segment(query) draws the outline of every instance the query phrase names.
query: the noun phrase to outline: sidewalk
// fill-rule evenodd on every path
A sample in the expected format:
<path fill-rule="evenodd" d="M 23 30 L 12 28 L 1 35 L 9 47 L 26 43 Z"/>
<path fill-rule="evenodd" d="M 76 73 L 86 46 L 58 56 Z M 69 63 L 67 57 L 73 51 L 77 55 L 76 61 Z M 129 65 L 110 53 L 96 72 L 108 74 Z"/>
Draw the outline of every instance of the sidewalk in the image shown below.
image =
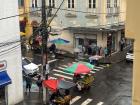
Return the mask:
<path fill-rule="evenodd" d="M 32 92 L 30 93 L 24 93 L 24 101 L 17 104 L 15 105 L 43 105 L 42 96 L 42 94 L 37 92 Z"/>
<path fill-rule="evenodd" d="M 124 60 L 126 56 L 126 54 L 131 47 L 132 49 L 132 45 L 125 47 L 123 51 L 120 51 L 112 53 L 111 56 L 107 57 L 108 58 L 103 58 L 101 61 L 105 62 L 116 63 L 120 62 Z"/>

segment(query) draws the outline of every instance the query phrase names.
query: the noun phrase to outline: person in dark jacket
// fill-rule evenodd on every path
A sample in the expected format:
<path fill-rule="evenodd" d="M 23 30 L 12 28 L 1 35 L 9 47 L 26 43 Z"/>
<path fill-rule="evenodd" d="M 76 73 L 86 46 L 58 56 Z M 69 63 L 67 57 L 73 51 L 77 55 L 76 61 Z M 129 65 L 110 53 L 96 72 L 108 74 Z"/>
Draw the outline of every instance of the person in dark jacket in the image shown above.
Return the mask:
<path fill-rule="evenodd" d="M 26 82 L 26 93 L 28 90 L 28 88 L 30 93 L 32 82 L 31 77 L 29 76 L 28 76 L 25 78 Z"/>
<path fill-rule="evenodd" d="M 42 81 L 44 80 L 41 79 L 41 75 L 39 75 L 37 80 L 36 83 L 39 88 L 39 92 L 41 92 L 42 86 Z"/>

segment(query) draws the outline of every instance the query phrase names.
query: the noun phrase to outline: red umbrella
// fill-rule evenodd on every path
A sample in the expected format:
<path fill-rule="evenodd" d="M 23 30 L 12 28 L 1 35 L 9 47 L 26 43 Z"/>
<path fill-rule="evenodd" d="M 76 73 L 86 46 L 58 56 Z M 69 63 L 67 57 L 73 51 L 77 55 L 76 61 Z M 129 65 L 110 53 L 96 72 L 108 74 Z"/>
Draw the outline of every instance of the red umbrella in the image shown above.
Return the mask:
<path fill-rule="evenodd" d="M 54 79 L 44 80 L 43 83 L 44 87 L 46 87 L 55 92 L 57 89 L 69 89 L 74 86 L 75 86 L 75 83 L 69 82 L 70 81 L 65 81 L 65 80 L 61 78 L 62 79 Z"/>
<path fill-rule="evenodd" d="M 51 80 L 44 80 L 43 83 L 44 86 L 47 87 L 53 91 L 56 91 L 57 89 L 58 80 L 54 79 L 49 79 Z"/>

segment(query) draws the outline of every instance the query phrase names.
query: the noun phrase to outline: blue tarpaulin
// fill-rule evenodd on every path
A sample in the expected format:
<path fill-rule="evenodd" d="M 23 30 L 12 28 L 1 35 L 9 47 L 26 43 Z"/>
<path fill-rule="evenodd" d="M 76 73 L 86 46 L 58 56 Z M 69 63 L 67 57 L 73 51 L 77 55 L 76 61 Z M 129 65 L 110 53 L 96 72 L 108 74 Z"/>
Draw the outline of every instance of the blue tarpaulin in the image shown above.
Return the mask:
<path fill-rule="evenodd" d="M 1 71 L 0 74 L 0 87 L 7 86 L 5 85 L 11 84 L 11 80 L 6 71 Z"/>

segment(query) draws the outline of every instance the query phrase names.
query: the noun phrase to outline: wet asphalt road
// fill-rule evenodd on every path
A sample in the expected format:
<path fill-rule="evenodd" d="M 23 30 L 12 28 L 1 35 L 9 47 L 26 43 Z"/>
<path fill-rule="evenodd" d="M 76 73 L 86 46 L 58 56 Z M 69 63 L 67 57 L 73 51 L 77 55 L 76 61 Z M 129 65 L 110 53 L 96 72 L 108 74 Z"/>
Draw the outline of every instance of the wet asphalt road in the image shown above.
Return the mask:
<path fill-rule="evenodd" d="M 84 97 L 91 98 L 93 99 L 91 103 L 87 105 L 98 105 L 98 103 L 102 102 L 104 103 L 100 105 L 131 105 L 131 101 L 132 83 L 132 64 L 126 64 L 125 62 L 121 62 L 117 64 L 114 64 L 109 68 L 104 69 L 103 71 L 99 71 L 96 75 L 95 81 L 94 84 L 91 89 L 90 92 L 86 93 L 86 92 L 82 94 Z M 79 104 L 77 102 L 77 105 L 81 105 Z M 76 105 L 76 103 L 74 104 L 75 105 Z"/>
<path fill-rule="evenodd" d="M 71 105 L 81 105 L 81 103 L 88 99 L 89 99 L 93 100 L 87 105 L 131 105 L 132 79 L 132 70 L 133 64 L 131 63 L 127 63 L 124 61 L 123 61 L 119 63 L 115 63 L 111 65 L 111 67 L 103 69 L 103 70 L 98 71 L 95 75 L 95 79 L 94 83 L 91 88 L 90 91 L 86 91 L 81 93 L 77 92 L 78 91 L 71 90 L 73 96 L 80 96 L 81 98 L 81 99 L 77 101 L 73 104 Z M 37 93 L 32 93 L 29 95 L 25 95 L 25 99 L 26 101 L 17 105 L 43 105 L 41 99 L 43 98 Z M 66 59 L 65 60 L 64 62 L 63 59 L 61 63 L 65 63 L 70 61 Z M 40 63 L 39 61 L 38 64 Z"/>
<path fill-rule="evenodd" d="M 73 104 L 71 105 L 81 105 L 84 101 L 88 99 L 92 99 L 92 101 L 87 105 L 131 105 L 131 101 L 132 83 L 132 65 L 134 64 L 130 63 L 128 64 L 124 62 L 121 62 L 117 64 L 114 64 L 110 67 L 103 70 L 97 72 L 95 76 L 95 80 L 94 83 L 91 88 L 90 91 L 86 91 L 81 93 L 74 90 L 71 90 L 71 92 L 74 97 L 76 96 L 80 96 L 81 98 L 81 99 L 77 101 Z M 38 94 L 36 93 L 32 93 L 29 95 L 25 95 L 25 100 L 27 101 L 23 104 L 18 104 L 21 105 L 43 105 L 42 100 L 41 102 L 42 97 Z M 99 104 L 99 103 L 103 103 L 104 104 Z"/>

